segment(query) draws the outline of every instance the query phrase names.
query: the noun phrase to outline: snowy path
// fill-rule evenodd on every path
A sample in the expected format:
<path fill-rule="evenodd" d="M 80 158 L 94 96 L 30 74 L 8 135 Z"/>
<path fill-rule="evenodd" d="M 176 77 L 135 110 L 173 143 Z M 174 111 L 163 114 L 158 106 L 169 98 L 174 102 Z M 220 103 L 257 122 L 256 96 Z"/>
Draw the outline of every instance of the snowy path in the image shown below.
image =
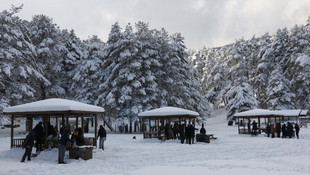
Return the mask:
<path fill-rule="evenodd" d="M 155 139 L 142 139 L 142 135 L 135 135 L 137 139 L 132 139 L 133 134 L 108 134 L 105 151 L 97 150 L 93 155 L 93 159 L 87 161 L 66 159 L 68 164 L 64 165 L 57 165 L 57 158 L 58 154 L 57 149 L 44 152 L 30 162 L 19 163 L 24 150 L 18 149 L 9 150 L 9 137 L 0 137 L 0 175 L 11 174 L 17 175 L 30 174 L 94 174 L 140 175 L 145 174 L 174 174 L 183 175 L 191 173 L 218 174 L 222 175 L 227 174 L 241 174 L 262 175 L 260 174 L 284 175 L 288 174 L 303 175 L 310 174 L 310 128 L 306 129 L 302 128 L 299 140 L 295 139 L 283 139 L 277 138 L 273 139 L 262 136 L 253 137 L 242 135 L 237 135 L 237 127 L 228 127 L 225 120 L 218 118 L 208 120 L 207 127 L 207 132 L 215 134 L 218 140 L 211 140 L 211 144 L 201 143 L 197 143 L 193 145 L 183 145 L 176 141 L 170 141 L 162 142 Z"/>

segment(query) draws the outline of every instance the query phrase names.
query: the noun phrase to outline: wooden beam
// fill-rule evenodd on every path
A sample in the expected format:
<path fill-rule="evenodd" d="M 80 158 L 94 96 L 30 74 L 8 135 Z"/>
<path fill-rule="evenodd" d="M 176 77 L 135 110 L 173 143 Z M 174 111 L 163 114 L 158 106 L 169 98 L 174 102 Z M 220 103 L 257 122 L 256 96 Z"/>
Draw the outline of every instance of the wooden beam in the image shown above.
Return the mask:
<path fill-rule="evenodd" d="M 95 119 L 95 132 L 94 130 L 95 134 L 95 142 L 93 146 L 96 146 L 97 148 L 97 136 L 98 138 L 97 132 L 98 134 L 97 127 L 98 123 L 97 118 L 98 118 L 97 114 L 94 115 Z"/>
<path fill-rule="evenodd" d="M 75 129 L 78 129 L 78 116 L 76 116 L 76 125 Z"/>
<path fill-rule="evenodd" d="M 81 129 L 84 136 L 84 118 L 85 117 L 81 116 Z"/>
<path fill-rule="evenodd" d="M 14 131 L 14 115 L 11 115 L 11 146 L 10 144 L 11 148 L 13 147 L 13 143 Z"/>

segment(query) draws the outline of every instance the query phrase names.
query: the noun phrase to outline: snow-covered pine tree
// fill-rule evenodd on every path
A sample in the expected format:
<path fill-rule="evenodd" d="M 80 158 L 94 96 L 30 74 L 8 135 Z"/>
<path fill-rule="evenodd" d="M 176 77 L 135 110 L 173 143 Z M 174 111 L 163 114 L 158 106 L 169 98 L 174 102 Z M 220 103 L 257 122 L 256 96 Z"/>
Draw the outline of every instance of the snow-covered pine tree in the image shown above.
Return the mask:
<path fill-rule="evenodd" d="M 298 103 L 299 107 L 303 109 L 310 109 L 310 48 L 308 45 L 308 49 L 305 50 L 303 54 L 300 54 L 296 60 L 295 67 L 295 72 L 296 70 L 294 81 L 294 86 L 296 97 L 296 103 Z"/>
<path fill-rule="evenodd" d="M 273 53 L 273 51 L 270 44 L 271 44 L 271 36 L 267 33 L 266 32 L 259 40 L 259 42 L 261 46 L 259 50 L 257 55 L 258 59 L 258 61 L 256 65 L 256 72 L 254 73 L 254 77 L 250 80 L 252 87 L 255 87 L 254 92 L 257 98 L 260 103 L 260 107 L 263 108 L 267 108 L 266 104 L 264 103 L 267 97 L 266 96 L 266 90 L 268 85 L 268 81 L 270 76 L 270 74 L 273 69 L 275 62 L 275 57 Z"/>
<path fill-rule="evenodd" d="M 37 99 L 44 99 L 55 95 L 50 93 L 55 91 L 59 91 L 59 88 L 62 89 L 57 79 L 57 75 L 61 72 L 61 66 L 59 63 L 61 56 L 61 49 L 63 48 L 62 43 L 60 39 L 60 31 L 56 24 L 53 23 L 52 19 L 44 15 L 35 15 L 32 19 L 27 25 L 30 31 L 30 37 L 35 47 L 36 55 L 35 59 L 37 63 L 44 72 L 45 77 L 52 83 L 48 85 L 40 82 L 40 86 L 41 96 Z"/>
<path fill-rule="evenodd" d="M 35 49 L 29 36 L 30 32 L 23 21 L 18 17 L 16 15 L 22 7 L 14 7 L 14 5 L 10 11 L 5 10 L 0 13 L 0 75 L 0 96 L 1 109 L 6 106 L 10 106 L 32 101 L 37 98 L 37 93 L 39 88 L 38 83 L 41 83 L 45 85 L 49 85 L 50 83 L 44 76 L 41 68 L 37 63 L 35 59 L 36 55 Z"/>
<path fill-rule="evenodd" d="M 235 113 L 241 112 L 257 108 L 258 104 L 258 102 L 254 96 L 253 90 L 249 84 L 239 79 L 230 89 L 227 93 L 226 96 L 226 97 L 228 100 L 228 104 L 226 105 L 227 117 L 228 120 L 231 120 Z"/>
<path fill-rule="evenodd" d="M 62 30 L 60 39 L 62 44 L 60 44 L 59 49 L 61 54 L 59 59 L 58 59 L 57 63 L 60 67 L 60 71 L 59 72 L 56 76 L 57 86 L 54 86 L 51 90 L 51 96 L 66 98 L 71 98 L 74 96 L 75 92 L 74 90 L 70 89 L 73 83 L 73 78 L 77 69 L 78 65 L 79 67 L 83 56 L 84 48 L 82 41 L 77 37 L 73 30 L 70 31 L 66 30 Z"/>
<path fill-rule="evenodd" d="M 273 71 L 272 72 L 268 83 L 267 92 L 267 96 L 266 103 L 268 108 L 274 110 L 293 109 L 297 108 L 295 106 L 294 97 L 295 99 L 295 94 L 291 93 L 289 88 L 290 84 L 289 82 L 283 74 L 282 70 L 280 66 L 276 66 L 278 67 Z"/>
<path fill-rule="evenodd" d="M 171 36 L 171 47 L 170 58 L 168 64 L 170 61 L 170 67 L 167 71 L 170 76 L 172 77 L 173 81 L 170 86 L 170 100 L 167 102 L 174 104 L 179 107 L 196 111 L 200 114 L 197 121 L 202 122 L 206 120 L 206 118 L 210 117 L 210 110 L 209 105 L 206 99 L 202 96 L 201 91 L 201 87 L 197 79 L 197 73 L 195 69 L 189 64 L 187 59 L 188 55 L 186 48 L 184 44 L 184 39 L 179 32 Z"/>
<path fill-rule="evenodd" d="M 123 33 L 121 32 L 121 28 L 117 22 L 112 27 L 108 39 L 106 46 L 104 47 L 103 54 L 102 72 L 101 76 L 99 80 L 100 83 L 98 91 L 98 96 L 95 104 L 104 107 L 105 111 L 105 115 L 107 116 L 109 121 L 117 119 L 119 116 L 119 110 L 118 101 L 120 90 L 116 85 L 115 78 L 118 77 L 119 71 L 119 66 L 118 62 L 119 56 L 121 52 L 120 49 L 121 49 L 120 45 L 123 38 Z"/>
<path fill-rule="evenodd" d="M 100 84 L 100 78 L 102 75 L 103 49 L 105 44 L 96 36 L 92 36 L 92 37 L 84 41 L 85 49 L 83 53 L 78 53 L 83 55 L 81 55 L 81 60 L 77 64 L 76 68 L 71 72 L 74 72 L 73 81 L 71 88 L 70 89 L 72 95 L 73 93 L 73 98 L 80 101 L 91 104 L 95 104 L 96 99 L 98 94 L 98 88 Z"/>

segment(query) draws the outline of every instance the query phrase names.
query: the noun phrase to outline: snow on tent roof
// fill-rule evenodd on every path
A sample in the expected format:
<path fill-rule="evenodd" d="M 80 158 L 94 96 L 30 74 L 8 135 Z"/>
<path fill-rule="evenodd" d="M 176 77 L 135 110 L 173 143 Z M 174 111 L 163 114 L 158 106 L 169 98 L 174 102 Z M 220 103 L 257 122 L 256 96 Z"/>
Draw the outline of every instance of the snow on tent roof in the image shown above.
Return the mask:
<path fill-rule="evenodd" d="M 160 108 L 152 110 L 139 113 L 138 116 L 142 117 L 153 116 L 171 116 L 184 115 L 199 116 L 199 114 L 197 112 L 180 108 L 174 107 L 164 107 Z"/>
<path fill-rule="evenodd" d="M 14 106 L 5 108 L 3 111 L 5 113 L 14 113 L 35 112 L 42 112 L 55 111 L 59 112 L 66 111 L 79 111 L 88 112 L 103 113 L 104 111 L 105 110 L 101 107 L 96 106 L 83 103 L 75 101 L 65 99 L 51 98 L 52 99 L 48 99 L 40 101 Z"/>
<path fill-rule="evenodd" d="M 300 115 L 305 116 L 309 114 L 309 111 L 307 110 L 302 110 L 300 113 Z"/>
<path fill-rule="evenodd" d="M 233 116 L 236 117 L 241 117 L 258 116 L 279 116 L 292 117 L 299 116 L 302 110 L 298 109 L 299 110 L 274 110 L 258 109 L 255 109 L 247 111 L 238 113 Z"/>

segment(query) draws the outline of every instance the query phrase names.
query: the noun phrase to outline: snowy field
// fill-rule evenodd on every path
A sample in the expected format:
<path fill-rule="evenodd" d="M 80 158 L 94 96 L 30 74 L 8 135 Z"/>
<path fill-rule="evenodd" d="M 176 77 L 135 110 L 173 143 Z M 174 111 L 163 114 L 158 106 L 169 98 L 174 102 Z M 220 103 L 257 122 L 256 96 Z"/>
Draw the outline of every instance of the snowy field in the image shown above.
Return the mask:
<path fill-rule="evenodd" d="M 300 135 L 300 139 L 286 139 L 276 138 L 272 139 L 262 135 L 258 136 L 238 135 L 236 126 L 228 127 L 223 115 L 220 117 L 209 119 L 206 127 L 208 132 L 213 134 L 219 139 L 211 140 L 211 144 L 201 143 L 196 143 L 192 145 L 181 144 L 177 141 L 170 141 L 162 142 L 156 139 L 143 139 L 141 134 L 108 134 L 104 152 L 100 150 L 94 150 L 93 159 L 86 161 L 68 159 L 68 153 L 65 160 L 68 164 L 61 165 L 57 164 L 58 150 L 54 149 L 42 152 L 38 157 L 34 157 L 30 162 L 20 163 L 24 150 L 16 148 L 10 149 L 9 135 L 6 136 L 6 129 L 0 129 L 0 175 L 26 175 L 33 174 L 56 175 L 60 174 L 89 175 L 97 174 L 112 175 L 143 175 L 174 174 L 183 175 L 203 173 L 203 174 L 222 175 L 260 175 L 264 174 L 277 175 L 310 175 L 310 128 L 301 128 Z M 135 135 L 137 139 L 133 139 Z"/>

